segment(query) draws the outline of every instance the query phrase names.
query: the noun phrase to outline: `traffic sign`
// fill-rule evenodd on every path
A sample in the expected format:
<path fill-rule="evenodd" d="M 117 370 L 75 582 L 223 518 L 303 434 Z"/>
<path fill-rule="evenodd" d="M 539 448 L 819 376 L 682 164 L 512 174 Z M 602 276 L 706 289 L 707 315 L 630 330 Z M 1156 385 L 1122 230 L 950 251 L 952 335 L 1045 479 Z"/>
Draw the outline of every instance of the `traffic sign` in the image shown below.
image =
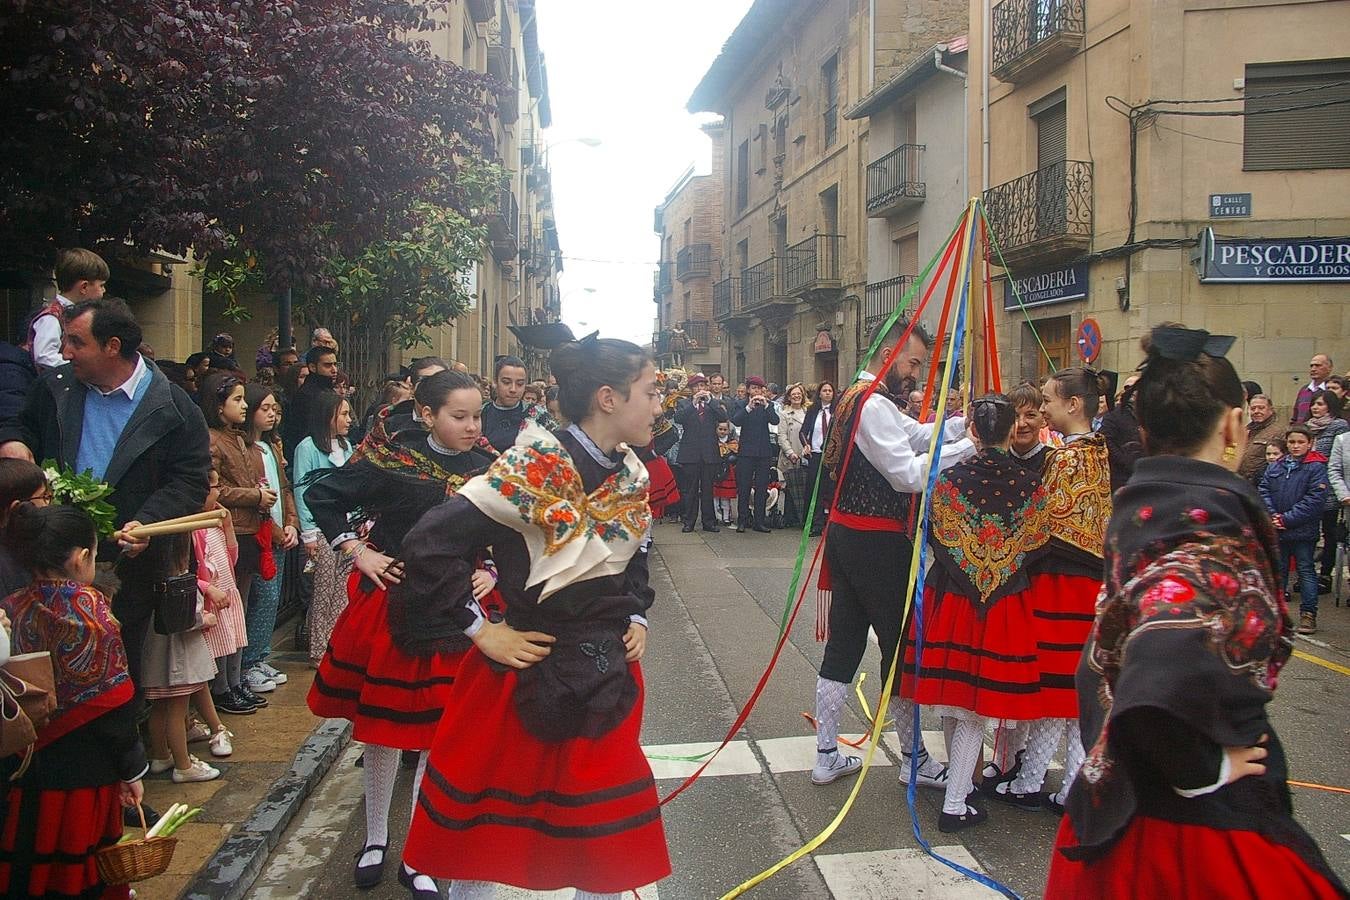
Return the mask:
<path fill-rule="evenodd" d="M 1076 339 L 1076 343 L 1079 355 L 1085 363 L 1093 363 L 1100 354 L 1102 346 L 1102 333 L 1100 325 L 1092 318 L 1085 318 L 1079 326 Z"/>

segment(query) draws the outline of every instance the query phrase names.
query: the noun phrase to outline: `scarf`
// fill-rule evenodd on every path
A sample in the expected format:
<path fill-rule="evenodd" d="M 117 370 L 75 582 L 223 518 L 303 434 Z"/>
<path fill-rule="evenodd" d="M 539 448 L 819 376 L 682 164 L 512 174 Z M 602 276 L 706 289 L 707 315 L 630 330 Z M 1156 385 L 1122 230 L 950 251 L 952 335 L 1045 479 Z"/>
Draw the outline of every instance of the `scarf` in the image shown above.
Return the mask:
<path fill-rule="evenodd" d="M 934 561 L 948 582 L 943 590 L 968 596 L 980 614 L 1005 595 L 1025 589 L 1028 584 L 1027 566 L 1048 541 L 1047 496 L 1039 475 L 1028 470 L 1005 452 L 986 449 L 974 458 L 942 472 L 931 500 L 929 542 L 934 551 Z"/>
<path fill-rule="evenodd" d="M 1333 418 L 1329 413 L 1321 416 L 1311 417 L 1306 420 L 1304 424 L 1308 427 L 1310 431 L 1319 433 L 1326 430 L 1332 423 Z"/>
<path fill-rule="evenodd" d="M 57 708 L 46 726 L 39 730 L 36 746 L 39 750 L 132 699 L 134 690 L 128 671 L 127 657 L 120 633 L 120 625 L 112 613 L 109 599 L 95 588 L 68 581 L 39 580 L 0 602 L 12 622 L 12 652 L 16 654 L 50 651 L 55 677 Z"/>
<path fill-rule="evenodd" d="M 526 589 L 543 583 L 540 602 L 570 584 L 594 578 L 622 574 L 649 531 L 651 519 L 648 497 L 649 477 L 633 450 L 622 446 L 623 459 L 595 491 L 587 494 L 572 458 L 553 434 L 527 422 L 516 441 L 485 472 L 464 484 L 458 492 L 492 520 L 519 533 L 525 541 L 531 560 Z"/>
<path fill-rule="evenodd" d="M 1112 499 L 1108 448 L 1102 435 L 1094 433 L 1085 436 L 1050 451 L 1046 463 L 1044 477 L 1051 536 L 1071 548 L 1100 559 L 1103 553 L 1105 531 L 1112 514 Z"/>
<path fill-rule="evenodd" d="M 834 404 L 834 413 L 831 417 L 829 430 L 825 437 L 825 445 L 823 449 L 823 464 L 839 478 L 838 468 L 842 465 L 845 453 L 846 441 L 850 436 L 845 431 L 852 418 L 856 404 L 867 391 L 875 385 L 874 393 L 885 398 L 900 408 L 902 407 L 896 397 L 890 393 L 883 378 L 861 378 L 848 388 Z"/>
<path fill-rule="evenodd" d="M 1084 651 L 1077 678 L 1084 745 L 1090 748 L 1066 805 L 1078 844 L 1063 850 L 1072 859 L 1096 859 L 1119 838 L 1135 814 L 1139 800 L 1128 767 L 1128 758 L 1111 739 L 1112 722 L 1129 710 L 1147 707 L 1165 711 L 1223 747 L 1256 743 L 1256 729 L 1269 728 L 1263 708 L 1272 699 L 1279 671 L 1292 653 L 1292 623 L 1277 579 L 1278 544 L 1272 523 L 1253 485 L 1216 465 L 1173 455 L 1141 459 L 1128 484 L 1119 491 L 1107 535 L 1106 580 L 1093 629 Z"/>

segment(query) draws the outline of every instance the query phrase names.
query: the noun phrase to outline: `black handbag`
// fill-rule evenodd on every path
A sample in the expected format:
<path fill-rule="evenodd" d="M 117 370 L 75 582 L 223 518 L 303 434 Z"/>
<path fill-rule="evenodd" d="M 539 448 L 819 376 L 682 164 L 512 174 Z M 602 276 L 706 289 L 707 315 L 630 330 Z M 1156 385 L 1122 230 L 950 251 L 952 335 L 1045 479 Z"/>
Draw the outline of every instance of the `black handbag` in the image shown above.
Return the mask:
<path fill-rule="evenodd" d="M 152 589 L 155 601 L 154 614 L 154 630 L 161 635 L 171 635 L 190 631 L 199 626 L 198 611 L 198 587 L 195 571 L 154 583 Z"/>

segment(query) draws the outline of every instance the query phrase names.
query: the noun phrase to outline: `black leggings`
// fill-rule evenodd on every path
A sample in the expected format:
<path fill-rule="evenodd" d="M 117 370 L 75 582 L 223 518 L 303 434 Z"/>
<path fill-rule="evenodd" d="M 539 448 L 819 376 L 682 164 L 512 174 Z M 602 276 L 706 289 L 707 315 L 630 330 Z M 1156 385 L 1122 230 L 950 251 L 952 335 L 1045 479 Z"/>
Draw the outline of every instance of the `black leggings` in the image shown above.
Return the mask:
<path fill-rule="evenodd" d="M 851 683 L 867 648 L 869 626 L 876 632 L 880 647 L 883 679 L 888 671 L 905 624 L 903 595 L 907 586 L 913 548 L 910 540 L 900 533 L 860 531 L 831 523 L 827 530 L 825 551 L 830 569 L 832 596 L 829 618 L 829 634 L 819 675 L 834 682 Z"/>
<path fill-rule="evenodd" d="M 1340 508 L 1324 512 L 1321 522 L 1321 529 L 1323 544 L 1320 561 L 1320 575 L 1325 578 L 1330 578 L 1333 572 L 1336 557 Z"/>

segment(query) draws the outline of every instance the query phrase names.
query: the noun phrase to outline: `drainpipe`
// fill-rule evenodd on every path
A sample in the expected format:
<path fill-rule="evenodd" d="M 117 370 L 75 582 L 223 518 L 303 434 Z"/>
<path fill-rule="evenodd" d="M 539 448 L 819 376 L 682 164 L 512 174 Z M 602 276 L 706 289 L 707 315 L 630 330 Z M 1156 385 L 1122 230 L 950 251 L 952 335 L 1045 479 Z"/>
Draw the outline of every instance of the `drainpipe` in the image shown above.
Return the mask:
<path fill-rule="evenodd" d="M 969 179 L 968 164 L 968 132 L 969 128 L 968 103 L 968 74 L 947 65 L 942 61 L 947 45 L 938 45 L 933 52 L 933 61 L 936 70 L 961 79 L 963 87 L 963 115 L 962 170 L 964 179 Z"/>
<path fill-rule="evenodd" d="M 876 26 L 876 0 L 869 0 L 869 26 L 868 30 L 870 53 L 867 61 L 868 83 L 868 92 L 872 90 L 875 85 Z"/>
<path fill-rule="evenodd" d="M 989 62 L 992 58 L 991 15 L 990 0 L 981 0 L 982 19 L 980 73 L 981 87 L 982 145 L 982 163 L 981 196 L 989 189 L 990 171 L 989 95 Z"/>

